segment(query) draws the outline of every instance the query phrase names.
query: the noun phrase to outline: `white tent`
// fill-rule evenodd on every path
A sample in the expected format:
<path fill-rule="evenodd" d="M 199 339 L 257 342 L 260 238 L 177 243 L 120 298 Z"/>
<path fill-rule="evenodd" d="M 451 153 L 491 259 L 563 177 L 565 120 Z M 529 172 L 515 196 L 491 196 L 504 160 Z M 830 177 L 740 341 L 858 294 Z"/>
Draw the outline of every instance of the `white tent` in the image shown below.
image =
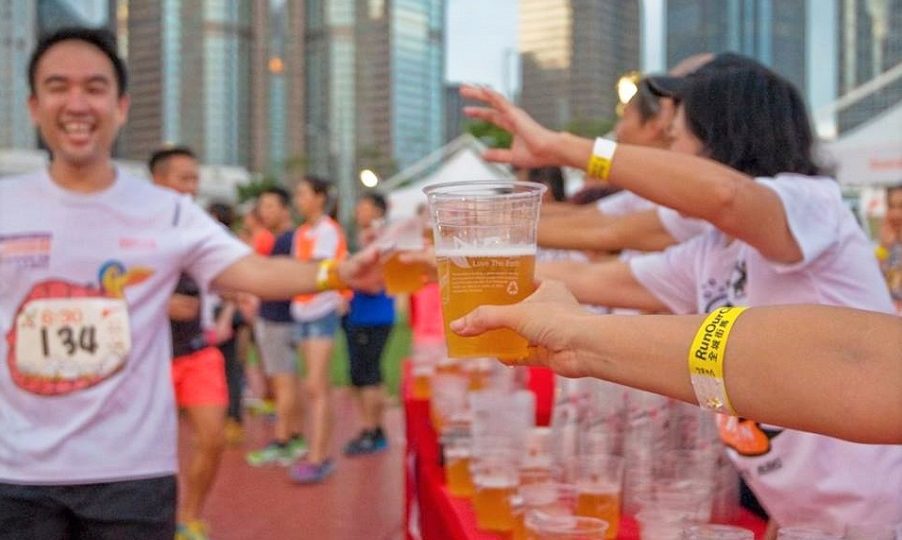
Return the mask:
<path fill-rule="evenodd" d="M 443 182 L 475 180 L 509 180 L 514 178 L 508 168 L 487 162 L 481 156 L 486 147 L 477 139 L 469 134 L 463 134 L 446 145 L 385 181 L 379 188 L 389 198 L 391 219 L 401 219 L 413 216 L 420 205 L 427 202 L 422 190 L 426 186 Z"/>
<path fill-rule="evenodd" d="M 825 145 L 825 149 L 837 168 L 836 175 L 839 182 L 844 185 L 857 186 L 884 186 L 902 183 L 902 101 L 875 118 L 851 131 L 838 140 Z"/>

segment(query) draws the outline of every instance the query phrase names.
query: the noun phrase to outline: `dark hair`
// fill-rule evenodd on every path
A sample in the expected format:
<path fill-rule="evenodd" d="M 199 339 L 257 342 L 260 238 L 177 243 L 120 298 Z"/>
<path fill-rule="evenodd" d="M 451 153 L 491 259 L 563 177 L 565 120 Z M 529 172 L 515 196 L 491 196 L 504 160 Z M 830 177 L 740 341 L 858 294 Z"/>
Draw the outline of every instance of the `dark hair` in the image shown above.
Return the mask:
<path fill-rule="evenodd" d="M 605 183 L 598 185 L 587 185 L 575 193 L 570 197 L 569 202 L 576 205 L 588 205 L 598 200 L 620 192 L 622 188 L 618 188 L 610 184 Z"/>
<path fill-rule="evenodd" d="M 324 202 L 324 212 L 331 217 L 335 218 L 337 214 L 337 207 L 330 209 L 332 187 L 332 183 L 320 177 L 314 176 L 305 176 L 301 181 L 301 183 L 306 183 L 312 190 L 314 194 L 323 196 Z"/>
<path fill-rule="evenodd" d="M 387 213 L 388 209 L 388 204 L 385 196 L 378 192 L 372 191 L 363 193 L 360 197 L 360 200 L 369 200 L 380 212 L 384 217 Z"/>
<path fill-rule="evenodd" d="M 773 177 L 780 173 L 819 174 L 820 170 L 813 157 L 814 136 L 804 102 L 798 90 L 790 83 L 775 73 L 756 62 L 746 59 L 744 63 L 699 72 L 687 78 L 687 84 L 680 97 L 688 128 L 702 142 L 705 156 L 755 177 Z"/>
<path fill-rule="evenodd" d="M 630 101 L 637 106 L 637 110 L 640 116 L 640 122 L 644 124 L 659 114 L 661 110 L 660 97 L 654 93 L 650 87 L 647 79 L 643 79 L 638 82 L 636 94 Z"/>
<path fill-rule="evenodd" d="M 111 62 L 116 79 L 119 98 L 127 92 L 127 72 L 125 64 L 118 54 L 115 35 L 105 28 L 64 27 L 42 37 L 33 51 L 29 60 L 28 69 L 28 77 L 31 95 L 36 95 L 36 74 L 38 63 L 51 47 L 65 41 L 75 40 L 90 44 L 102 52 Z"/>
<path fill-rule="evenodd" d="M 171 146 L 162 148 L 153 152 L 148 162 L 148 167 L 152 174 L 168 160 L 173 157 L 180 156 L 188 157 L 196 160 L 197 158 L 193 151 L 188 146 Z"/>
<path fill-rule="evenodd" d="M 276 196 L 280 203 L 284 207 L 288 207 L 290 204 L 290 196 L 288 192 L 283 188 L 279 186 L 271 186 L 262 190 L 259 194 L 258 199 L 264 195 L 268 195 L 267 194 Z"/>
<path fill-rule="evenodd" d="M 564 179 L 562 171 L 560 167 L 552 166 L 547 167 L 533 168 L 528 170 L 528 180 L 532 182 L 537 182 L 546 185 L 550 191 L 554 201 L 564 201 L 566 197 L 564 186 Z"/>
<path fill-rule="evenodd" d="M 231 228 L 235 219 L 234 211 L 231 205 L 223 202 L 213 202 L 208 207 L 208 213 L 227 228 Z"/>
<path fill-rule="evenodd" d="M 895 184 L 897 185 L 890 186 L 886 188 L 886 197 L 888 203 L 889 199 L 894 192 L 898 191 L 902 191 L 902 184 Z"/>

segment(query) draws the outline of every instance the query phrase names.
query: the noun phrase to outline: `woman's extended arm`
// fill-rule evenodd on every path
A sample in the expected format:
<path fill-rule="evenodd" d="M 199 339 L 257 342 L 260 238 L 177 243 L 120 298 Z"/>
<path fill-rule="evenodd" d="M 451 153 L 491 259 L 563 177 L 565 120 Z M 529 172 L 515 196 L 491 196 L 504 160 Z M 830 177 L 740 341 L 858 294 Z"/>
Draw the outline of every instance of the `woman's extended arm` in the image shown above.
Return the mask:
<path fill-rule="evenodd" d="M 725 384 L 734 409 L 742 416 L 777 425 L 839 437 L 858 442 L 902 444 L 902 319 L 889 315 L 835 307 L 809 305 L 749 308 L 737 321 L 728 342 L 724 364 Z M 573 377 L 592 376 L 696 403 L 688 372 L 687 357 L 691 342 L 705 316 L 640 315 L 636 316 L 593 315 L 583 310 L 560 283 L 546 282 L 530 299 L 512 306 L 484 306 L 452 324 L 452 329 L 463 335 L 474 335 L 497 327 L 511 327 L 539 347 L 531 362 L 547 365 L 562 375 Z"/>

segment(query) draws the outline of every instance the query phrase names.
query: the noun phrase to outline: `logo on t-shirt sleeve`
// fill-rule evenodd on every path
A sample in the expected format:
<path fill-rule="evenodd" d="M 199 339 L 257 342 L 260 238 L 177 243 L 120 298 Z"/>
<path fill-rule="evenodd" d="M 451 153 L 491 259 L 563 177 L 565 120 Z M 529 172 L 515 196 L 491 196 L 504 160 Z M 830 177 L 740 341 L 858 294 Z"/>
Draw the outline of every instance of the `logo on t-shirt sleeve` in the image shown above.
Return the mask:
<path fill-rule="evenodd" d="M 99 287 L 80 285 L 63 280 L 47 280 L 34 285 L 17 311 L 12 325 L 6 337 L 8 344 L 7 364 L 15 384 L 26 391 L 41 395 L 64 395 L 98 384 L 123 368 L 131 348 L 131 334 L 128 309 L 124 296 L 124 288 L 142 282 L 152 275 L 152 270 L 139 267 L 127 269 L 120 262 L 112 261 L 102 265 L 98 277 Z"/>

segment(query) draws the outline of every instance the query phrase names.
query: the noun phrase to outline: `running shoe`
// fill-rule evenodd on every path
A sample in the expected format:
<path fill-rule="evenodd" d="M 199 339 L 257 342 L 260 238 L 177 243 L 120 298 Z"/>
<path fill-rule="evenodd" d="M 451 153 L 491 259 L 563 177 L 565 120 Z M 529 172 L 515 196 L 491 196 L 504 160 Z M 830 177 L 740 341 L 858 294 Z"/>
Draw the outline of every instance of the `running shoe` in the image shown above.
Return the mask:
<path fill-rule="evenodd" d="M 350 457 L 380 453 L 388 449 L 388 442 L 381 430 L 376 430 L 372 431 L 364 430 L 358 436 L 347 443 L 343 450 L 344 454 Z"/>
<path fill-rule="evenodd" d="M 289 469 L 289 476 L 294 483 L 303 484 L 314 484 L 323 482 L 326 478 L 334 472 L 334 462 L 327 458 L 323 462 L 316 464 L 305 460 L 301 460 Z"/>

